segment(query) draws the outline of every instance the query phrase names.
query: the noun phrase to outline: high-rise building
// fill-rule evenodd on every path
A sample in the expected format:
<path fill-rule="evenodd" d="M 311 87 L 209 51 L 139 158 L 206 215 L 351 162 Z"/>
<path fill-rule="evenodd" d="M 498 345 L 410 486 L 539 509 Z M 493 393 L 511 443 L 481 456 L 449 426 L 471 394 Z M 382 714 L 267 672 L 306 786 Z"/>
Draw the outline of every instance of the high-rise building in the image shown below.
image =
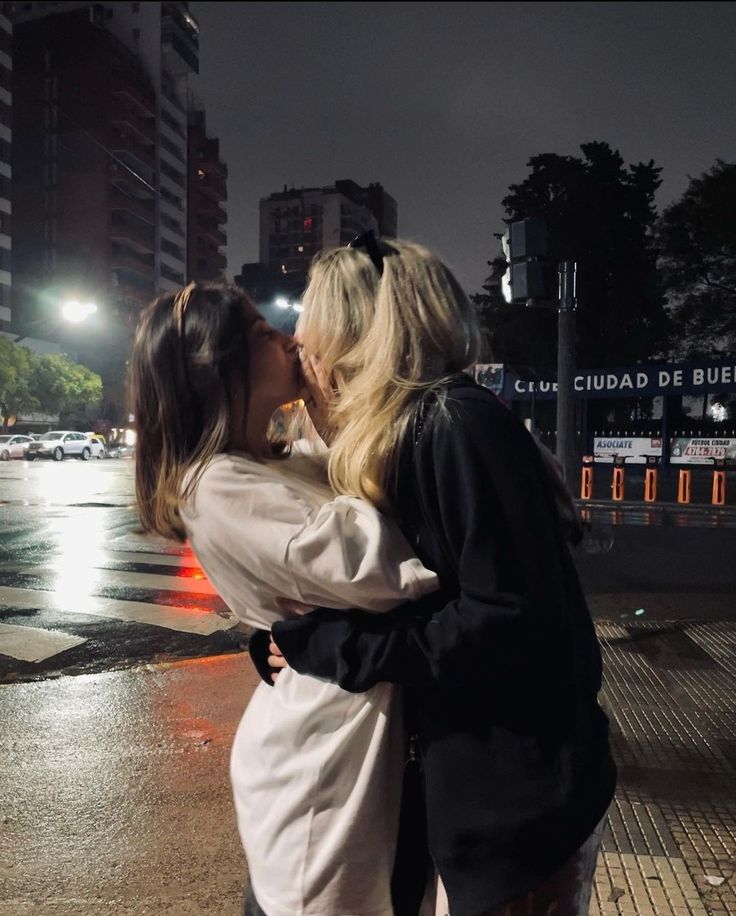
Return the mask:
<path fill-rule="evenodd" d="M 153 184 L 157 190 L 156 233 L 154 256 L 155 285 L 157 290 L 165 291 L 184 284 L 187 271 L 186 257 L 187 195 L 187 145 L 189 77 L 199 70 L 199 28 L 185 2 L 88 3 L 68 2 L 36 2 L 11 4 L 16 24 L 35 22 L 52 16 L 85 10 L 90 20 L 102 30 L 114 36 L 138 58 L 153 90 L 155 143 L 153 151 Z M 86 86 L 87 92 L 94 96 L 94 87 Z"/>
<path fill-rule="evenodd" d="M 200 226 L 198 207 L 209 234 L 199 235 L 212 267 L 224 273 L 224 255 L 210 246 L 224 237 L 226 168 L 220 161 L 217 141 L 209 136 L 190 147 L 189 124 L 190 75 L 198 72 L 198 27 L 184 2 L 99 3 L 38 2 L 5 4 L 14 22 L 16 60 L 23 61 L 13 77 L 16 95 L 15 118 L 19 139 L 14 160 L 18 174 L 15 210 L 23 202 L 16 240 L 16 267 L 22 272 L 13 320 L 17 328 L 47 318 L 44 335 L 54 340 L 54 317 L 61 296 L 94 297 L 110 326 L 123 322 L 129 333 L 107 332 L 121 358 L 110 356 L 102 345 L 91 354 L 78 352 L 79 358 L 102 373 L 108 389 L 111 376 L 116 375 L 116 399 L 122 399 L 122 373 L 97 364 L 127 359 L 130 331 L 143 304 L 159 293 L 177 288 L 198 272 L 189 269 L 188 254 L 198 251 L 196 238 L 188 244 L 188 226 Z M 188 180 L 190 150 L 204 154 L 203 168 L 208 180 L 192 186 Z M 197 116 L 193 116 L 194 131 L 201 129 Z"/>
<path fill-rule="evenodd" d="M 208 136 L 204 109 L 191 101 L 189 115 L 188 144 L 188 175 L 187 280 L 210 280 L 223 278 L 226 265 L 226 258 L 222 250 L 227 242 L 225 227 L 227 216 L 223 206 L 227 196 L 227 167 L 220 157 L 218 140 Z"/>
<path fill-rule="evenodd" d="M 379 183 L 363 187 L 351 180 L 339 180 L 332 186 L 316 188 L 285 189 L 260 200 L 260 239 L 259 262 L 255 264 L 243 264 L 242 273 L 234 279 L 261 305 L 276 297 L 298 298 L 305 286 L 310 262 L 320 249 L 346 244 L 361 233 L 371 229 L 384 236 L 395 237 L 397 230 L 397 204 Z"/>
<path fill-rule="evenodd" d="M 12 212 L 11 183 L 12 177 L 11 154 L 12 132 L 11 118 L 12 106 L 12 23 L 6 16 L 0 13 L 0 331 L 9 329 L 11 319 L 11 281 L 12 237 L 11 220 Z"/>
<path fill-rule="evenodd" d="M 13 186 L 15 210 L 14 305 L 13 324 L 18 333 L 56 340 L 63 333 L 60 312 L 64 300 L 95 301 L 105 319 L 95 341 L 81 336 L 75 349 L 88 365 L 121 388 L 127 340 L 141 307 L 156 291 L 157 218 L 155 96 L 153 87 L 138 58 L 82 8 L 15 25 L 15 36 Z"/>

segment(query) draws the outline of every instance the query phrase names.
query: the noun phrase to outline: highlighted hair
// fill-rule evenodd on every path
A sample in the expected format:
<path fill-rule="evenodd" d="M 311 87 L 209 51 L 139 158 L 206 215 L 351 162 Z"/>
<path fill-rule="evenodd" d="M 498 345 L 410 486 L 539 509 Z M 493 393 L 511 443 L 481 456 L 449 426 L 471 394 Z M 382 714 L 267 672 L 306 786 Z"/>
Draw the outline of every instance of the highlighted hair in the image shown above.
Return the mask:
<path fill-rule="evenodd" d="M 329 479 L 336 492 L 363 497 L 384 509 L 390 509 L 396 480 L 400 449 L 427 392 L 442 389 L 450 377 L 470 366 L 477 359 L 480 337 L 474 310 L 451 270 L 427 249 L 411 242 L 391 239 L 390 244 L 395 251 L 384 256 L 382 276 L 364 251 L 347 248 L 330 249 L 314 257 L 308 285 L 303 298 L 305 308 L 298 329 L 307 350 L 317 353 L 326 371 L 334 378 L 338 393 L 332 413 L 334 432 L 329 458 Z"/>
<path fill-rule="evenodd" d="M 152 302 L 144 312 L 136 336 L 130 369 L 131 405 L 138 433 L 135 476 L 138 509 L 144 529 L 182 542 L 185 538 L 179 505 L 190 496 L 210 459 L 243 440 L 249 400 L 249 332 L 258 312 L 239 288 L 219 283 L 192 283 L 181 291 L 164 295 Z"/>

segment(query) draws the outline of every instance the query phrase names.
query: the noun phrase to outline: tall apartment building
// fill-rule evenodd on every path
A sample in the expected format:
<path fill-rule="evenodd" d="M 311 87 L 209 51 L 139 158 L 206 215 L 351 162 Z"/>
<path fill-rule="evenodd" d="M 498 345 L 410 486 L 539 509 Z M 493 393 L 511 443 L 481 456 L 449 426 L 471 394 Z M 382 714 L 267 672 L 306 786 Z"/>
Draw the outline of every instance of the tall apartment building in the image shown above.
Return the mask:
<path fill-rule="evenodd" d="M 19 174 L 15 209 L 23 201 L 23 213 L 16 240 L 16 264 L 22 276 L 15 324 L 47 317 L 45 335 L 54 338 L 53 310 L 62 295 L 94 297 L 109 320 L 133 327 L 142 305 L 159 293 L 179 287 L 198 272 L 187 263 L 189 255 L 207 261 L 207 268 L 224 272 L 224 257 L 219 248 L 224 242 L 226 168 L 220 160 L 217 141 L 205 135 L 200 143 L 198 119 L 194 117 L 195 142 L 190 138 L 189 121 L 190 76 L 198 71 L 198 27 L 184 2 L 98 3 L 41 2 L 5 4 L 14 22 L 16 59 L 22 62 L 14 77 L 16 92 L 15 118 L 21 141 L 14 158 Z M 190 150 L 199 158 L 207 181 L 188 182 Z M 117 335 L 118 362 L 127 357 L 129 335 Z M 82 361 L 99 371 L 105 347 Z M 205 226 L 191 246 L 186 238 L 189 225 L 200 227 L 200 215 Z M 122 398 L 122 375 L 118 371 L 118 396 Z"/>
<path fill-rule="evenodd" d="M 235 279 L 260 305 L 279 295 L 289 298 L 298 298 L 304 288 L 311 259 L 320 249 L 346 244 L 362 232 L 372 229 L 382 236 L 395 237 L 397 233 L 397 203 L 378 183 L 362 187 L 352 180 L 339 180 L 332 186 L 317 188 L 285 189 L 260 200 L 260 230 L 259 263 L 243 265 L 242 273 Z"/>
<path fill-rule="evenodd" d="M 138 58 L 153 90 L 154 100 L 154 134 L 152 183 L 157 192 L 154 262 L 155 285 L 157 292 L 173 289 L 185 282 L 187 271 L 187 151 L 189 76 L 199 71 L 199 28 L 185 2 L 120 2 L 106 3 L 62 2 L 11 3 L 16 25 L 35 22 L 54 16 L 85 10 L 91 22 L 114 37 Z M 95 89 L 89 85 L 87 91 L 95 95 Z"/>
<path fill-rule="evenodd" d="M 14 319 L 20 332 L 35 327 L 40 335 L 52 337 L 59 331 L 59 303 L 67 298 L 93 300 L 132 327 L 140 308 L 156 292 L 157 217 L 155 91 L 138 58 L 83 8 L 15 25 L 14 189 L 16 228 Z"/>
<path fill-rule="evenodd" d="M 227 167 L 220 157 L 218 140 L 208 136 L 204 110 L 194 102 L 190 103 L 188 138 L 188 199 L 187 244 L 187 280 L 210 280 L 223 278 L 227 260 L 222 250 L 227 241 L 225 229 L 227 215 L 223 205 L 227 198 Z"/>
<path fill-rule="evenodd" d="M 11 123 L 12 103 L 12 23 L 4 14 L 0 13 L 0 331 L 6 330 L 10 327 L 11 315 L 11 280 L 12 237 L 11 220 L 12 215 L 11 186 L 12 169 L 11 160 L 12 127 Z"/>

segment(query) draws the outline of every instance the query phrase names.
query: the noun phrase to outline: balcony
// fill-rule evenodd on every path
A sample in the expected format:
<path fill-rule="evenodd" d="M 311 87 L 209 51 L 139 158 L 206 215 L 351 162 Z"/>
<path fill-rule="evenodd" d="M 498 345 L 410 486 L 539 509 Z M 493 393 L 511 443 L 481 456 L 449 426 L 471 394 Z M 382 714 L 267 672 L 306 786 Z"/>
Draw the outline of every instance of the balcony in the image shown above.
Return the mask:
<path fill-rule="evenodd" d="M 155 122 L 153 118 L 141 116 L 132 106 L 121 103 L 113 108 L 111 119 L 113 124 L 121 134 L 130 137 L 140 146 L 147 147 L 155 144 Z"/>
<path fill-rule="evenodd" d="M 121 247 L 113 246 L 110 257 L 111 270 L 116 271 L 122 269 L 127 269 L 133 271 L 143 279 L 149 280 L 152 287 L 154 276 L 154 263 L 152 255 L 142 256 L 131 250 L 126 250 Z"/>
<path fill-rule="evenodd" d="M 208 248 L 204 249 L 199 245 L 195 252 L 198 263 L 205 262 L 219 272 L 224 271 L 227 265 L 226 257 L 220 252 Z"/>
<path fill-rule="evenodd" d="M 202 194 L 218 202 L 227 200 L 227 187 L 225 179 L 220 172 L 212 172 L 207 170 L 201 166 L 198 166 L 196 172 L 196 187 Z"/>
<path fill-rule="evenodd" d="M 155 226 L 137 217 L 127 210 L 112 209 L 111 216 L 110 237 L 112 241 L 124 244 L 141 254 L 153 254 L 155 247 Z"/>
<path fill-rule="evenodd" d="M 178 75 L 183 75 L 190 72 L 199 73 L 199 26 L 191 15 L 182 4 L 170 2 L 162 4 L 161 32 L 162 48 L 167 56 L 170 67 Z"/>
<path fill-rule="evenodd" d="M 113 96 L 134 108 L 142 118 L 154 118 L 156 109 L 155 94 L 151 91 L 147 91 L 135 84 L 121 78 L 112 80 L 111 89 Z"/>
<path fill-rule="evenodd" d="M 112 271 L 112 278 L 113 296 L 127 298 L 145 304 L 154 296 L 154 280 L 141 274 L 138 270 L 125 267 L 120 267 Z"/>
<path fill-rule="evenodd" d="M 112 150 L 119 163 L 113 163 L 113 168 L 116 172 L 116 176 L 121 176 L 125 174 L 137 176 L 152 187 L 156 187 L 156 171 L 155 160 L 152 153 L 131 142 L 126 144 L 127 148 L 121 147 L 126 138 L 118 138 L 117 146 Z"/>
<path fill-rule="evenodd" d="M 112 209 L 128 211 L 143 220 L 149 222 L 155 220 L 155 204 L 152 198 L 145 198 L 134 196 L 124 191 L 119 187 L 113 185 L 110 194 L 110 205 Z"/>
<path fill-rule="evenodd" d="M 203 218 L 200 216 L 197 220 L 198 227 L 200 232 L 214 241 L 217 246 L 223 246 L 227 244 L 227 235 L 220 227 L 217 222 L 212 220 Z"/>

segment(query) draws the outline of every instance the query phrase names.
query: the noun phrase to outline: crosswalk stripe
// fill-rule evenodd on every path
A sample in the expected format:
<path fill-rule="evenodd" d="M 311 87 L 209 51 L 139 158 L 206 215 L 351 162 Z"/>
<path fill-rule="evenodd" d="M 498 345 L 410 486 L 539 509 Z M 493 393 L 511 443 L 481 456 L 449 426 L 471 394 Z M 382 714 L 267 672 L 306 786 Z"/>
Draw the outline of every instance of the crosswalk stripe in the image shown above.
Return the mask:
<path fill-rule="evenodd" d="M 0 606 L 20 609 L 37 608 L 130 621 L 205 636 L 234 627 L 237 622 L 235 618 L 226 619 L 208 608 L 188 607 L 173 607 L 160 604 L 75 594 L 65 595 L 63 590 L 58 592 L 5 586 L 0 586 Z"/>
<path fill-rule="evenodd" d="M 184 591 L 195 594 L 213 596 L 218 594 L 207 578 L 180 578 L 176 576 L 108 569 L 93 566 L 85 569 L 86 586 L 101 584 L 112 586 L 155 589 L 161 591 Z M 61 577 L 67 582 L 62 565 L 51 564 L 47 566 L 22 567 L 17 570 L 25 575 L 46 576 L 61 573 Z"/>
<path fill-rule="evenodd" d="M 183 556 L 177 555 L 153 553 L 139 551 L 109 550 L 104 558 L 105 562 L 115 561 L 167 566 L 186 568 L 199 568 L 200 564 L 194 555 Z"/>
<path fill-rule="evenodd" d="M 0 654 L 8 656 L 18 660 L 29 662 L 39 662 L 75 646 L 87 642 L 86 638 L 55 631 L 23 626 L 0 623 Z"/>

